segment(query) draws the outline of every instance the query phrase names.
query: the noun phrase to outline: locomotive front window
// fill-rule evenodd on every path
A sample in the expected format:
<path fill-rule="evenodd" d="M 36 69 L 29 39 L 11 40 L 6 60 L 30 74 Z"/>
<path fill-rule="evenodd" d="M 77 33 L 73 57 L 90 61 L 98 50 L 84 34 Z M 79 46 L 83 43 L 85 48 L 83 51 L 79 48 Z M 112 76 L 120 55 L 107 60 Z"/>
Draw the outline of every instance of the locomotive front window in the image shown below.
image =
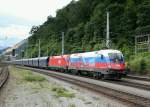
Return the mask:
<path fill-rule="evenodd" d="M 110 61 L 115 62 L 113 63 L 118 63 L 123 61 L 123 57 L 122 54 L 116 53 L 109 53 L 108 56 L 109 54 Z"/>

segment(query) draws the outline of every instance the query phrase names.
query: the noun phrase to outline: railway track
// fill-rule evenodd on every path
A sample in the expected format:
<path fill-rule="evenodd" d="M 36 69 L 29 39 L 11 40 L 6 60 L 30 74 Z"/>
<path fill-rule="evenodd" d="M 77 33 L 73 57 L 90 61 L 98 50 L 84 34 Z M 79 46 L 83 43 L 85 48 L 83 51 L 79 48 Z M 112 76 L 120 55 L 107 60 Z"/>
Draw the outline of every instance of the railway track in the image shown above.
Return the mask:
<path fill-rule="evenodd" d="M 146 81 L 142 80 L 142 81 L 130 79 L 123 78 L 122 80 L 103 80 L 97 79 L 92 77 L 82 76 L 77 75 L 77 76 L 87 78 L 95 79 L 95 80 L 107 82 L 120 85 L 128 86 L 141 89 L 150 91 L 150 85 L 149 81 Z M 70 75 L 72 75 L 71 73 Z"/>
<path fill-rule="evenodd" d="M 95 80 L 107 82 L 120 85 L 128 86 L 136 88 L 150 91 L 150 83 L 146 84 L 144 84 L 144 82 L 148 82 L 150 81 L 145 81 L 143 80 L 139 82 L 134 82 L 137 81 L 135 80 L 140 81 L 136 79 L 136 80 L 131 79 L 131 80 L 125 78 L 121 80 L 111 80 L 113 79 L 109 80 L 103 80 L 102 78 L 102 80 L 87 76 L 76 75 L 77 76 L 86 78 L 95 79 Z M 74 75 L 75 74 L 68 74 L 70 75 Z M 69 73 L 65 73 L 67 74 Z"/>
<path fill-rule="evenodd" d="M 128 86 L 141 89 L 150 91 L 150 83 L 146 84 L 145 84 L 141 82 L 146 82 L 144 81 L 136 82 L 132 80 L 134 79 L 128 80 L 129 79 L 115 80 L 102 80 L 91 77 L 83 76 L 75 75 L 77 76 L 87 78 L 95 79 L 95 80 L 107 82 L 120 85 Z M 71 73 L 70 75 L 72 75 Z"/>
<path fill-rule="evenodd" d="M 101 94 L 103 94 L 110 97 L 117 99 L 120 101 L 128 103 L 129 105 L 133 107 L 133 106 L 138 107 L 149 107 L 150 103 L 150 94 L 148 90 L 138 89 L 132 87 L 119 85 L 117 84 L 102 81 L 92 80 L 94 79 L 84 78 L 80 77 L 66 74 L 62 73 L 55 72 L 51 72 L 48 70 L 39 69 L 26 67 L 22 67 L 20 68 L 29 69 L 33 71 L 48 75 L 49 76 L 54 77 L 61 80 L 66 81 L 70 83 L 75 84 L 81 87 L 86 88 L 95 92 L 97 92 Z M 143 94 L 146 93 L 148 94 Z"/>
<path fill-rule="evenodd" d="M 5 66 L 1 68 L 3 69 L 0 70 L 0 90 L 6 82 L 9 76 L 9 72 L 7 67 Z"/>
<path fill-rule="evenodd" d="M 121 79 L 123 80 L 112 81 L 104 80 L 106 82 L 117 84 L 121 85 L 128 86 L 141 89 L 150 91 L 150 84 L 145 84 L 141 82 L 142 83 L 135 82 L 131 80 L 129 81 L 125 79 Z"/>
<path fill-rule="evenodd" d="M 150 78 L 146 77 L 137 76 L 129 75 L 125 78 L 128 78 L 133 79 L 146 81 L 150 82 Z"/>

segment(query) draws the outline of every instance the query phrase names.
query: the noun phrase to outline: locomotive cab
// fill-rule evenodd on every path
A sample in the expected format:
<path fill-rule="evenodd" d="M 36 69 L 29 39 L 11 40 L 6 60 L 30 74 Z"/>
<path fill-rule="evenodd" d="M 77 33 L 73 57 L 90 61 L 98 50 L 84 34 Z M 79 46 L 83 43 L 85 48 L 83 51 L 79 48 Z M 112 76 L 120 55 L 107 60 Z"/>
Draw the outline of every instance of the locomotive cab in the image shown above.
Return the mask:
<path fill-rule="evenodd" d="M 115 77 L 120 79 L 122 77 L 126 75 L 125 72 L 125 63 L 123 55 L 120 51 L 116 50 L 110 50 L 110 52 L 109 50 L 107 54 L 108 56 L 108 66 L 109 70 L 108 68 L 109 76 L 109 77 L 114 78 Z"/>
<path fill-rule="evenodd" d="M 119 69 L 120 70 L 124 70 L 125 68 L 123 55 L 120 53 L 108 53 L 109 58 L 110 62 L 111 69 L 118 70 Z"/>

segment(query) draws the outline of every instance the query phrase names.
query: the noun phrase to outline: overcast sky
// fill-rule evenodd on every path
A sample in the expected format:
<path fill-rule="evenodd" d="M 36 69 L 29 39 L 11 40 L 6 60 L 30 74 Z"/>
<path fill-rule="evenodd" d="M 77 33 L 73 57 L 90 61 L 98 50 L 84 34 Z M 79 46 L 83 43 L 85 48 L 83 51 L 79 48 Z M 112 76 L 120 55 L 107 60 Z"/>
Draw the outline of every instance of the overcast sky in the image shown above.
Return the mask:
<path fill-rule="evenodd" d="M 72 1 L 70 0 L 0 0 L 0 49 L 5 47 L 12 46 L 18 42 L 28 37 L 29 36 L 29 32 L 32 26 L 35 25 L 39 25 L 46 21 L 47 17 L 48 16 L 50 15 L 55 16 L 56 14 L 57 9 L 60 9 L 65 6 Z"/>

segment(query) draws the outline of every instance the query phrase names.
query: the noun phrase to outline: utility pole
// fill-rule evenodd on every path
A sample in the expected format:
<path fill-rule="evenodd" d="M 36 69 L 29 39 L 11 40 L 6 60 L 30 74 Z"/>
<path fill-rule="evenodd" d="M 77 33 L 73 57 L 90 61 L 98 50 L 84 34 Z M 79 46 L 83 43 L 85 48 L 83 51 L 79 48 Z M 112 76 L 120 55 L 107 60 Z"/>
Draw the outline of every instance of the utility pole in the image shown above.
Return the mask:
<path fill-rule="evenodd" d="M 135 35 L 135 55 L 137 52 L 137 37 Z"/>
<path fill-rule="evenodd" d="M 150 35 L 148 35 L 148 52 L 150 52 Z"/>
<path fill-rule="evenodd" d="M 26 57 L 28 57 L 28 44 L 29 42 L 27 37 L 26 41 L 27 39 L 26 46 Z"/>
<path fill-rule="evenodd" d="M 42 56 L 41 55 L 41 51 L 40 42 L 40 38 L 39 40 L 38 46 L 39 48 L 39 53 L 38 57 Z"/>
<path fill-rule="evenodd" d="M 62 32 L 62 56 L 64 53 L 64 32 Z"/>
<path fill-rule="evenodd" d="M 47 47 L 47 56 L 49 56 L 49 47 Z"/>
<path fill-rule="evenodd" d="M 109 12 L 107 10 L 107 24 L 106 29 L 107 27 L 106 40 L 106 47 L 109 48 L 110 48 L 110 42 L 109 29 Z"/>

